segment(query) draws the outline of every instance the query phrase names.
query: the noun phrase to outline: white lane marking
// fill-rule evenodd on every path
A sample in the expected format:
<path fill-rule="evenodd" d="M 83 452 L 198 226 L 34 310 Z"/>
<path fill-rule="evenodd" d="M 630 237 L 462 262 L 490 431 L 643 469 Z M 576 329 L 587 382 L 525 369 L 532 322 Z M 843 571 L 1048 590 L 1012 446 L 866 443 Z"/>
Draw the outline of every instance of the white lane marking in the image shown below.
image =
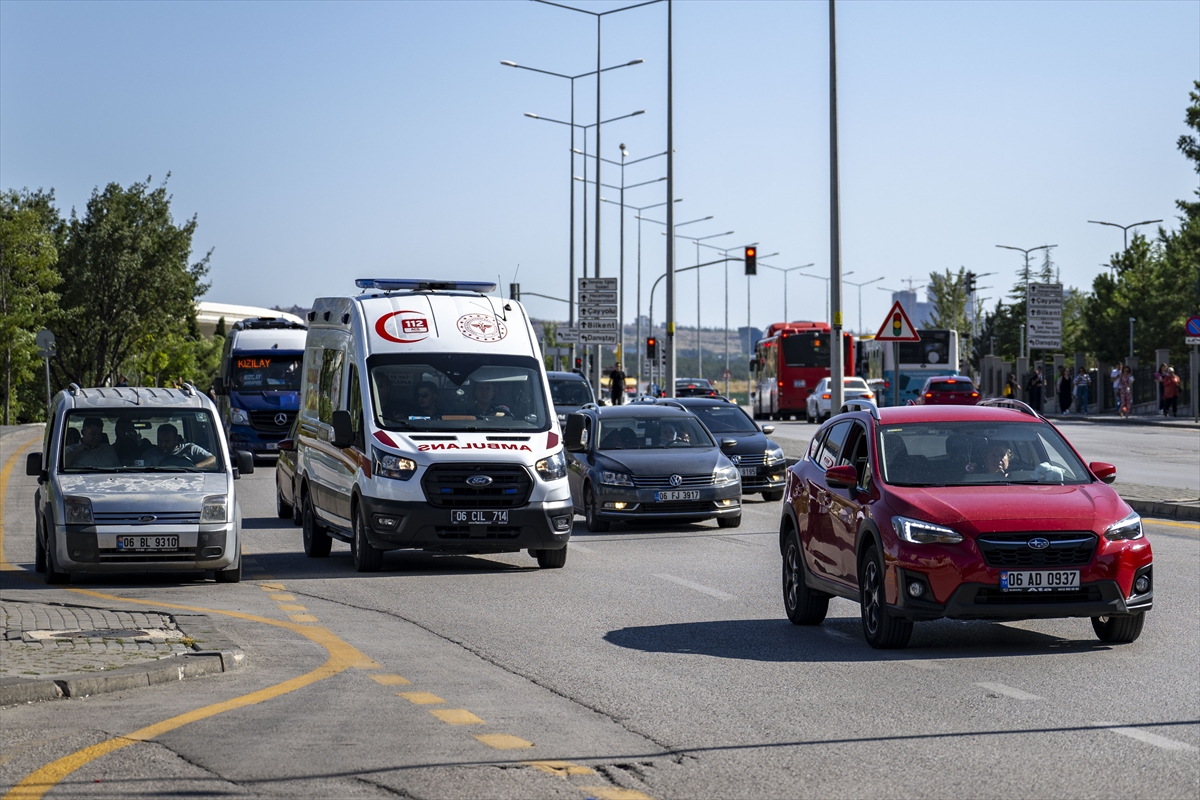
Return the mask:
<path fill-rule="evenodd" d="M 895 663 L 915 668 L 934 671 L 946 669 L 939 663 L 931 661 L 911 660 L 897 660 Z"/>
<path fill-rule="evenodd" d="M 694 590 L 713 597 L 723 600 L 733 599 L 733 595 L 681 578 L 667 574 L 654 574 L 654 576 Z"/>
<path fill-rule="evenodd" d="M 1152 745 L 1168 750 L 1196 752 L 1198 748 L 1190 744 L 1172 739 L 1133 727 L 1122 726 L 1117 723 L 1105 722 L 1093 722 L 1094 725 L 1101 726 L 1115 733 Z"/>
<path fill-rule="evenodd" d="M 1018 700 L 1028 701 L 1042 699 L 1040 696 L 1034 695 L 1001 683 L 977 683 L 976 685 L 986 689 Z"/>
<path fill-rule="evenodd" d="M 596 551 L 582 545 L 577 544 L 573 542 L 569 542 L 568 550 L 571 552 L 578 552 L 586 554 L 592 554 Z"/>

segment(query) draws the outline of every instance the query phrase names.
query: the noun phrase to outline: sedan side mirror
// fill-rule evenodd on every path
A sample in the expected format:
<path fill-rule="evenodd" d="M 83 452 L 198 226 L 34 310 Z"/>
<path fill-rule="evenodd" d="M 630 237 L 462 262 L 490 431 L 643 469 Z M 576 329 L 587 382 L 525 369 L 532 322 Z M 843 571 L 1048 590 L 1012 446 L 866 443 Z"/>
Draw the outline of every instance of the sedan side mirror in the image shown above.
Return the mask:
<path fill-rule="evenodd" d="M 335 410 L 332 415 L 333 436 L 332 441 L 333 446 L 340 449 L 350 447 L 354 440 L 354 436 L 352 420 L 349 412 L 345 410 Z"/>
<path fill-rule="evenodd" d="M 856 487 L 858 483 L 858 476 L 856 468 L 851 465 L 840 465 L 828 469 L 825 474 L 825 483 L 831 487 L 846 488 L 848 489 Z"/>
<path fill-rule="evenodd" d="M 1116 478 L 1117 470 L 1115 466 L 1109 463 L 1096 461 L 1089 464 L 1090 471 L 1101 481 L 1106 484 L 1112 484 Z"/>
<path fill-rule="evenodd" d="M 736 448 L 738 443 L 736 439 L 728 438 L 720 440 L 720 448 L 723 453 L 728 454 L 732 452 Z"/>
<path fill-rule="evenodd" d="M 569 452 L 582 452 L 587 449 L 588 441 L 588 416 L 581 413 L 572 413 L 567 416 L 566 428 L 564 434 L 564 447 Z"/>
<path fill-rule="evenodd" d="M 773 433 L 776 428 L 773 426 L 768 425 L 761 427 L 762 432 L 767 435 Z"/>
<path fill-rule="evenodd" d="M 243 450 L 235 451 L 236 466 L 235 479 L 245 475 L 249 475 L 254 473 L 254 461 L 252 452 Z"/>

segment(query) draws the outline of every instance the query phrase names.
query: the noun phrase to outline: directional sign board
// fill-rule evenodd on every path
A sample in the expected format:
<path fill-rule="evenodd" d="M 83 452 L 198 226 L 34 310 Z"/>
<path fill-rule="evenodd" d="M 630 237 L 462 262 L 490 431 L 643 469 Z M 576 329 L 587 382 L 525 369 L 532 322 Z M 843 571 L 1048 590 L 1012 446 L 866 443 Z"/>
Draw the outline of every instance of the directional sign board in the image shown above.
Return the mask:
<path fill-rule="evenodd" d="M 907 342 L 919 342 L 920 338 L 899 301 L 895 301 L 874 339 L 878 341 Z"/>
<path fill-rule="evenodd" d="M 603 291 L 615 293 L 618 289 L 618 278 L 580 278 L 577 280 L 579 293 L 595 292 L 599 292 Z"/>
<path fill-rule="evenodd" d="M 613 345 L 618 344 L 618 334 L 616 330 L 608 331 L 583 331 L 581 330 L 579 334 L 579 343 L 587 345 Z"/>
<path fill-rule="evenodd" d="M 578 328 L 564 327 L 557 328 L 555 340 L 560 343 L 571 344 L 575 344 L 579 342 L 579 333 Z"/>
<path fill-rule="evenodd" d="M 610 318 L 604 319 L 581 319 L 577 321 L 578 331 L 583 332 L 610 331 L 616 332 L 618 329 L 618 323 L 616 319 Z"/>
<path fill-rule="evenodd" d="M 581 291 L 578 296 L 578 300 L 580 307 L 584 306 L 606 304 L 616 304 L 618 301 L 618 292 L 614 291 L 595 291 L 583 292 Z"/>
<path fill-rule="evenodd" d="M 580 306 L 578 316 L 582 319 L 603 319 L 607 318 L 616 319 L 618 315 L 618 306 L 614 304 L 610 305 L 604 304 L 600 305 Z"/>
<path fill-rule="evenodd" d="M 1057 349 L 1062 347 L 1062 284 L 1028 284 L 1028 301 L 1027 340 L 1029 349 Z"/>

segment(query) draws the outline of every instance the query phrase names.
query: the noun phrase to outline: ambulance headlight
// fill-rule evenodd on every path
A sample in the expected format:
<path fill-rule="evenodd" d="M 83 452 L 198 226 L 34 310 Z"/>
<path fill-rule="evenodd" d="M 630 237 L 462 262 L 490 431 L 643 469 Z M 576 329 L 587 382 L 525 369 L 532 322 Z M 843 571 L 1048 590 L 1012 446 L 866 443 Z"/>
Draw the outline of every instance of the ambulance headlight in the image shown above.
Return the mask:
<path fill-rule="evenodd" d="M 385 452 L 373 446 L 373 472 L 375 476 L 403 480 L 408 480 L 414 475 L 417 468 L 416 462 L 410 459 Z"/>
<path fill-rule="evenodd" d="M 542 479 L 549 482 L 555 480 L 560 479 L 566 476 L 566 459 L 563 451 L 561 450 L 552 455 L 536 462 L 535 468 Z"/>

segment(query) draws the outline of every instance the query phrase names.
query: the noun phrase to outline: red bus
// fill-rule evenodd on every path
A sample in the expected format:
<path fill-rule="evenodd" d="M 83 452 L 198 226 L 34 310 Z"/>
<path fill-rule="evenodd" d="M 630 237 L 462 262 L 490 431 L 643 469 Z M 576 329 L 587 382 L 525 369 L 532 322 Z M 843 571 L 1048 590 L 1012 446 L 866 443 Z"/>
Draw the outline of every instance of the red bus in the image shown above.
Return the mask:
<path fill-rule="evenodd" d="M 785 419 L 791 416 L 798 418 L 805 416 L 808 395 L 822 379 L 830 376 L 831 326 L 824 322 L 790 322 L 772 324 L 756 345 L 754 363 L 756 393 L 752 403 L 754 419 Z M 843 332 L 844 376 L 854 376 L 855 350 L 853 335 Z"/>

